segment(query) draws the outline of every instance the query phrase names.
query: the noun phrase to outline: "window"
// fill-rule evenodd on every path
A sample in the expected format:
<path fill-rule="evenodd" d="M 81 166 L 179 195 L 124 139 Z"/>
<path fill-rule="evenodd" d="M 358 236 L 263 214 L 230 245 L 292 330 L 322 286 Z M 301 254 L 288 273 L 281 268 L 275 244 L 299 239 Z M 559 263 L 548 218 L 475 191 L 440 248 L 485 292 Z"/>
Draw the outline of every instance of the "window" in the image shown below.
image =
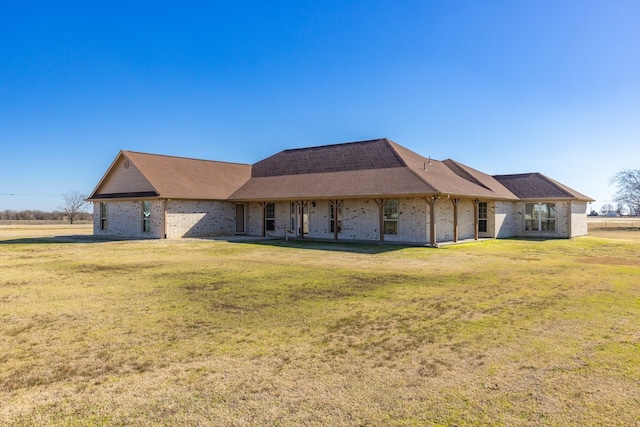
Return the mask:
<path fill-rule="evenodd" d="M 330 202 L 329 206 L 330 212 L 330 232 L 335 232 L 335 226 L 334 209 L 332 204 Z M 337 208 L 337 231 L 341 233 L 342 225 L 342 207 L 340 204 Z"/>
<path fill-rule="evenodd" d="M 275 229 L 275 204 L 273 203 L 268 203 L 265 208 L 265 216 L 266 230 L 270 231 L 274 231 Z"/>
<path fill-rule="evenodd" d="M 142 231 L 145 232 L 150 232 L 151 230 L 150 218 L 151 216 L 151 202 L 149 201 L 143 201 L 142 204 Z"/>
<path fill-rule="evenodd" d="M 389 200 L 384 203 L 383 209 L 384 234 L 393 235 L 398 234 L 398 227 L 397 223 L 398 213 L 398 204 L 397 200 Z"/>
<path fill-rule="evenodd" d="M 100 204 L 100 229 L 103 230 L 107 230 L 107 204 L 102 202 Z"/>
<path fill-rule="evenodd" d="M 556 231 L 556 214 L 555 203 L 527 203 L 525 206 L 525 231 Z"/>
<path fill-rule="evenodd" d="M 478 231 L 481 232 L 487 232 L 488 207 L 487 202 L 479 202 L 478 205 Z"/>

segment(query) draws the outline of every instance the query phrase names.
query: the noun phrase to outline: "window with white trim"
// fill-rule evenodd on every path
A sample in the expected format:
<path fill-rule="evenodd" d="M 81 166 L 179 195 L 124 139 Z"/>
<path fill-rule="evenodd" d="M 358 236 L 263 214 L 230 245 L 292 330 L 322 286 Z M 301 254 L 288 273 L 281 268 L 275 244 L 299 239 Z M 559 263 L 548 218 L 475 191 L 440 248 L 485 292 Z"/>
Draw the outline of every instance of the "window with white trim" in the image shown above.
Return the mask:
<path fill-rule="evenodd" d="M 478 202 L 478 231 L 481 232 L 487 232 L 488 209 L 488 205 L 487 202 Z"/>
<path fill-rule="evenodd" d="M 151 217 L 151 202 L 149 201 L 143 201 L 142 204 L 142 231 L 145 232 L 150 232 L 151 230 L 151 225 L 150 221 Z"/>
<path fill-rule="evenodd" d="M 555 203 L 527 203 L 525 206 L 525 231 L 556 231 L 556 210 Z"/>
<path fill-rule="evenodd" d="M 270 231 L 274 231 L 275 229 L 275 204 L 273 203 L 268 203 L 265 208 L 265 216 L 266 230 Z"/>
<path fill-rule="evenodd" d="M 107 203 L 101 202 L 100 205 L 100 229 L 103 230 L 107 230 L 107 216 L 108 212 Z"/>
<path fill-rule="evenodd" d="M 384 205 L 383 210 L 384 234 L 389 235 L 398 235 L 398 200 L 387 200 Z"/>

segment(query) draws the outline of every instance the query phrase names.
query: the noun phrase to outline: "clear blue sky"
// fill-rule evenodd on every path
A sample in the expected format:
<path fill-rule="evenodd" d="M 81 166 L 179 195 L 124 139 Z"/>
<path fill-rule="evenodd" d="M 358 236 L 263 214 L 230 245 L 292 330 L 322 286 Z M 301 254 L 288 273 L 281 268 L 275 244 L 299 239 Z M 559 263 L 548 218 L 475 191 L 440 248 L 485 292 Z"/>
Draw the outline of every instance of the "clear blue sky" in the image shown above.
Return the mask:
<path fill-rule="evenodd" d="M 252 163 L 283 149 L 387 137 L 421 154 L 441 160 L 452 158 L 489 174 L 541 172 L 597 199 L 594 208 L 611 200 L 614 190 L 606 180 L 621 168 L 640 168 L 640 0 L 426 1 L 275 0 L 271 1 L 92 2 L 88 1 L 0 2 L 0 208 L 53 210 L 62 205 L 62 194 L 72 189 L 90 194 L 120 149 L 237 162 Z"/>

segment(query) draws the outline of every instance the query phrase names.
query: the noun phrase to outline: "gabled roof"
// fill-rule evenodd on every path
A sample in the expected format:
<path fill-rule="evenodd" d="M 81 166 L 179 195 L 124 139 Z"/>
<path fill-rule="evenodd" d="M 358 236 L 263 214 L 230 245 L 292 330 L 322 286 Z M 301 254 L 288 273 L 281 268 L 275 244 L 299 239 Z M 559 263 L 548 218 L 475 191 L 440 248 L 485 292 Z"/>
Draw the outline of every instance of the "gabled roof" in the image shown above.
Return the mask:
<path fill-rule="evenodd" d="M 120 152 L 90 196 L 88 200 L 158 198 L 204 200 L 265 201 L 332 198 L 415 197 L 441 195 L 501 200 L 536 199 L 568 199 L 593 200 L 541 174 L 527 174 L 491 176 L 450 159 L 439 161 L 424 157 L 387 139 L 372 140 L 297 149 L 285 150 L 252 165 L 149 154 L 124 150 Z"/>
<path fill-rule="evenodd" d="M 540 173 L 526 173 L 522 174 L 498 175 L 495 178 L 521 199 L 539 200 L 540 199 L 574 199 L 588 201 L 595 201 L 585 195 L 574 190 Z"/>
<path fill-rule="evenodd" d="M 115 198 L 128 198 L 156 196 L 162 198 L 206 200 L 225 200 L 236 190 L 250 178 L 251 166 L 246 164 L 230 163 L 151 154 L 122 150 L 118 155 L 88 200 Z M 131 181 L 135 181 L 136 191 L 131 191 Z M 144 190 L 145 196 L 140 194 L 140 189 Z M 125 164 L 127 172 L 123 171 Z"/>
<path fill-rule="evenodd" d="M 304 198 L 355 197 L 424 196 L 442 194 L 514 200 L 518 198 L 492 177 L 453 161 L 442 162 L 426 158 L 387 139 L 380 139 L 282 151 L 253 165 L 251 179 L 230 197 L 235 200 L 270 200 Z"/>
<path fill-rule="evenodd" d="M 319 173 L 327 173 L 395 168 L 404 166 L 398 155 L 389 148 L 384 139 L 372 140 L 305 148 L 285 150 L 254 164 L 252 170 L 252 178 Z"/>
<path fill-rule="evenodd" d="M 424 157 L 390 140 L 386 140 L 388 143 L 401 158 L 407 167 L 434 189 L 434 193 L 439 194 L 467 196 L 486 198 L 515 200 L 517 197 L 491 176 L 452 160 L 438 161 Z"/>
<path fill-rule="evenodd" d="M 286 150 L 269 157 L 253 165 L 251 179 L 230 197 L 235 200 L 269 200 L 311 198 L 387 196 L 401 194 L 412 195 L 431 193 L 435 190 L 410 171 L 395 152 L 391 149 L 386 140 L 374 140 Z"/>

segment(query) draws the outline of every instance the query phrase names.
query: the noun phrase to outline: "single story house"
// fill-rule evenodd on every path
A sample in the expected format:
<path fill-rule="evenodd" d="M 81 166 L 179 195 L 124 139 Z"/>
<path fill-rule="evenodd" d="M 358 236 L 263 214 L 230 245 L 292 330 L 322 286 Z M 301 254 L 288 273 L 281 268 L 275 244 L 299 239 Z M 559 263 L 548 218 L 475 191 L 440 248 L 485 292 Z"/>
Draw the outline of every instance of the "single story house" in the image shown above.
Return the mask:
<path fill-rule="evenodd" d="M 464 239 L 521 237 L 568 238 L 587 234 L 586 209 L 590 198 L 539 173 L 490 176 L 451 159 L 439 161 L 424 157 L 386 138 L 298 149 L 285 150 L 252 165 L 193 159 L 127 151 L 119 153 L 88 199 L 94 205 L 94 234 L 132 238 L 171 238 L 231 236 L 235 235 L 394 242 L 437 246 L 438 242 L 456 241 Z"/>

